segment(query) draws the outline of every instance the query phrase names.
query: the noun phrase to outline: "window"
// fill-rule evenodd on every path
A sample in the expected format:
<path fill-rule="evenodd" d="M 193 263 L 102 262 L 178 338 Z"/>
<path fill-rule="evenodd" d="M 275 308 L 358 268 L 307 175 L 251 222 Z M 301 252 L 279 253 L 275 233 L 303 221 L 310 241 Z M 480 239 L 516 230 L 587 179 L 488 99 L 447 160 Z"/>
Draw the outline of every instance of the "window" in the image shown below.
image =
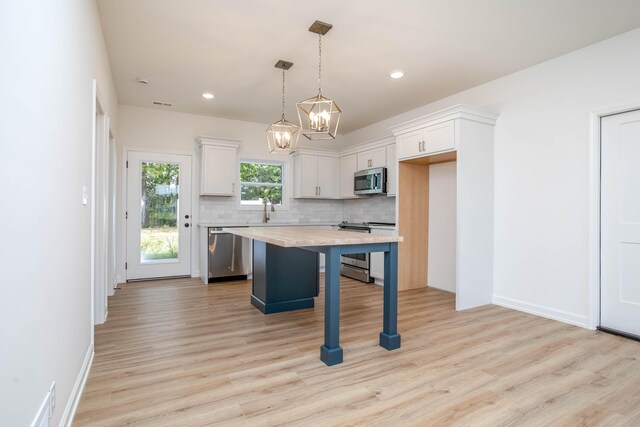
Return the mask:
<path fill-rule="evenodd" d="M 268 198 L 275 205 L 282 205 L 284 188 L 283 182 L 284 170 L 283 163 L 273 162 L 240 161 L 240 205 L 256 205 L 261 206 L 263 198 Z"/>

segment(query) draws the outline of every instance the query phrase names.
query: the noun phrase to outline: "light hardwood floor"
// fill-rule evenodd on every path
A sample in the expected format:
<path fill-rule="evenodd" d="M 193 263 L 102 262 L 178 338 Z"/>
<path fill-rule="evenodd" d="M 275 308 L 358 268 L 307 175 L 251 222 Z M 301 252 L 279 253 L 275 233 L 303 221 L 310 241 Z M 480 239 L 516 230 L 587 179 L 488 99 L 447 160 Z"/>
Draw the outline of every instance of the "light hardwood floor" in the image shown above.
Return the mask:
<path fill-rule="evenodd" d="M 265 316 L 249 304 L 250 282 L 204 286 L 197 278 L 123 285 L 110 300 L 108 322 L 96 329 L 95 358 L 73 425 L 119 426 L 124 425 L 175 426 L 219 425 L 458 425 L 481 426 L 512 425 L 619 425 L 640 426 L 640 343 L 493 306 L 455 313 L 453 295 L 428 288 L 402 292 L 399 299 L 399 331 L 402 335 L 402 348 L 390 353 L 377 345 L 382 319 L 382 288 L 342 278 L 341 339 L 345 363 L 329 368 L 318 359 L 323 336 L 323 297 L 318 298 L 314 309 Z"/>

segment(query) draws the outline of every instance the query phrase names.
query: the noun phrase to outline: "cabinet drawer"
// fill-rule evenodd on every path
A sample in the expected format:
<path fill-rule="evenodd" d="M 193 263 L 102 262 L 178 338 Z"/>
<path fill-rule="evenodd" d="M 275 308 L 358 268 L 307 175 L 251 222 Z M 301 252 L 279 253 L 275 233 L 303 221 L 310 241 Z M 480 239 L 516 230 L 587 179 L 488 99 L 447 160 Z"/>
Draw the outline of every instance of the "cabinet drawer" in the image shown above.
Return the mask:
<path fill-rule="evenodd" d="M 422 136 L 424 143 L 424 149 L 426 154 L 433 153 L 455 149 L 455 130 L 454 121 L 452 120 L 439 124 L 430 126 L 424 129 Z"/>

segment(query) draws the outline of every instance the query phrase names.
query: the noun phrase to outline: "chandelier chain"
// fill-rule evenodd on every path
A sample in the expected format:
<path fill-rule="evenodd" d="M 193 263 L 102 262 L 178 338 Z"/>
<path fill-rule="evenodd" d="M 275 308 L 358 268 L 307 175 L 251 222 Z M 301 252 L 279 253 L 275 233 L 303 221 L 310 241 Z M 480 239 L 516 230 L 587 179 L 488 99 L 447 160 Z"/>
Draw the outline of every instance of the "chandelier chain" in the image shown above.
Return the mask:
<path fill-rule="evenodd" d="M 322 36 L 320 33 L 319 38 L 319 56 L 318 65 L 319 63 L 318 70 L 318 92 L 320 96 L 322 94 L 321 89 L 321 80 L 322 60 Z"/>
<path fill-rule="evenodd" d="M 282 72 L 282 118 L 284 121 L 285 113 L 285 70 L 283 67 Z"/>

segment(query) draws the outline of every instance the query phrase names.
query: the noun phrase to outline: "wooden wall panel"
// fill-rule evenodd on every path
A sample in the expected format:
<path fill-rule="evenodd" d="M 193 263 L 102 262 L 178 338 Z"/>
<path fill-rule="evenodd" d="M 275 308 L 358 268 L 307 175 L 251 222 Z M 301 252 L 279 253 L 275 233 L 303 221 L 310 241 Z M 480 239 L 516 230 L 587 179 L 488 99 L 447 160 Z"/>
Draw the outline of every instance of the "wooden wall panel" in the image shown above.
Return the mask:
<path fill-rule="evenodd" d="M 404 237 L 404 242 L 399 243 L 398 286 L 399 291 L 427 287 L 428 214 L 429 192 L 429 173 L 428 165 L 404 162 L 400 162 L 398 174 L 399 179 L 398 194 L 398 218 L 399 234 Z"/>

